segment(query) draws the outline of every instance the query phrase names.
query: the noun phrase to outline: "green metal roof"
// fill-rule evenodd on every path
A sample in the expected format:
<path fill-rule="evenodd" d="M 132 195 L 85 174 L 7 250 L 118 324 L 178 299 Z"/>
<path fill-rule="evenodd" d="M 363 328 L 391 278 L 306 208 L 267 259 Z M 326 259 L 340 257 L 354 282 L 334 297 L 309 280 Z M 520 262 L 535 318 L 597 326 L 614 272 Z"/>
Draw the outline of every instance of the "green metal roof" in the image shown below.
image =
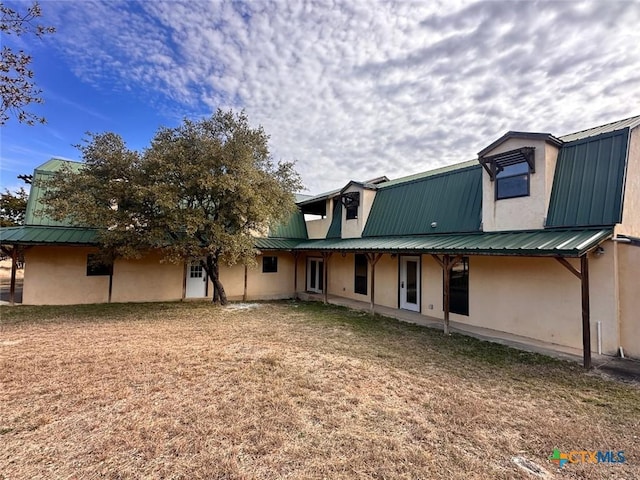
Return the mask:
<path fill-rule="evenodd" d="M 327 233 L 326 238 L 341 238 L 342 214 L 342 203 L 337 199 L 334 204 L 332 219 L 330 226 Z"/>
<path fill-rule="evenodd" d="M 585 230 L 547 230 L 438 235 L 389 237 L 377 237 L 329 240 L 312 240 L 300 242 L 294 249 L 305 250 L 404 253 L 410 252 L 415 253 L 482 255 L 539 256 L 556 256 L 577 257 L 591 250 L 613 235 L 612 229 L 589 229 Z"/>
<path fill-rule="evenodd" d="M 263 238 L 256 238 L 255 246 L 259 249 L 264 250 L 291 250 L 303 240 L 297 239 L 273 238 L 265 237 Z"/>
<path fill-rule="evenodd" d="M 300 210 L 296 210 L 285 223 L 277 226 L 269 232 L 269 237 L 280 238 L 308 239 L 308 236 L 304 216 Z"/>
<path fill-rule="evenodd" d="M 408 183 L 413 181 L 422 179 L 440 174 L 462 169 L 467 167 L 479 165 L 477 159 L 472 160 L 450 165 L 445 166 L 424 172 L 422 172 L 397 179 L 386 181 L 377 185 L 378 189 L 390 187 L 400 184 Z"/>
<path fill-rule="evenodd" d="M 97 243 L 97 230 L 91 229 L 67 227 L 31 226 L 26 224 L 25 226 L 0 228 L 0 243 L 7 244 L 40 245 L 53 244 L 76 245 L 92 245 Z"/>
<path fill-rule="evenodd" d="M 551 227 L 601 226 L 618 224 L 621 220 L 629 129 L 625 129 L 593 136 L 567 143 L 561 148 L 557 161 L 546 226 Z"/>
<path fill-rule="evenodd" d="M 82 168 L 83 164 L 81 163 L 58 159 L 53 158 L 35 169 L 25 214 L 25 225 L 54 226 L 73 226 L 69 221 L 58 221 L 54 220 L 45 214 L 44 207 L 42 199 L 46 190 L 42 185 L 42 182 L 49 180 L 53 177 L 54 173 L 58 171 L 64 166 L 68 166 L 73 172 L 77 172 Z"/>
<path fill-rule="evenodd" d="M 621 120 L 591 128 L 559 137 L 564 142 L 570 142 L 585 138 L 628 128 L 632 129 L 640 125 L 640 115 Z"/>
<path fill-rule="evenodd" d="M 482 211 L 482 167 L 475 161 L 472 165 L 457 169 L 434 175 L 424 176 L 390 186 L 380 185 L 362 235 L 364 237 L 399 235 L 405 235 L 476 232 L 480 230 Z M 435 222 L 436 227 L 430 226 Z"/>

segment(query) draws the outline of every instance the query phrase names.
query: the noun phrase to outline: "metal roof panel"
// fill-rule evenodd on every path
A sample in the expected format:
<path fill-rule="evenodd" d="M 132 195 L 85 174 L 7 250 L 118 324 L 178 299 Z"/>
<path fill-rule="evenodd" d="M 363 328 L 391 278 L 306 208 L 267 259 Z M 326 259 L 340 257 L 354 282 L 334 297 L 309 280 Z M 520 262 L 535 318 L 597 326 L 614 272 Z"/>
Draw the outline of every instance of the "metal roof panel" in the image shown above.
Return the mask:
<path fill-rule="evenodd" d="M 547 218 L 546 227 L 577 227 L 613 225 L 621 221 L 622 210 L 623 186 L 626 166 L 627 148 L 629 129 L 625 129 L 601 134 L 567 143 L 561 149 L 558 156 Z"/>
<path fill-rule="evenodd" d="M 475 161 L 473 165 L 439 174 L 424 177 L 382 188 L 377 191 L 368 220 L 363 232 L 362 237 L 379 236 L 473 232 L 479 231 L 482 213 L 482 167 Z M 432 227 L 434 221 L 436 226 Z"/>

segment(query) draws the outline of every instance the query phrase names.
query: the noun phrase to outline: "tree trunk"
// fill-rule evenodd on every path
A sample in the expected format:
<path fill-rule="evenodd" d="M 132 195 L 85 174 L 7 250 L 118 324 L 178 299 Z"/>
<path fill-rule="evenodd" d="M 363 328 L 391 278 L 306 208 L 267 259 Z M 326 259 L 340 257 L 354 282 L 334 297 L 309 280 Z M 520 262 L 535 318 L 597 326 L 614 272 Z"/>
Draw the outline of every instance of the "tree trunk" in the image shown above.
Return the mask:
<path fill-rule="evenodd" d="M 228 302 L 224 288 L 222 284 L 219 279 L 219 261 L 217 256 L 212 255 L 208 255 L 206 259 L 206 264 L 203 265 L 213 284 L 214 289 L 214 293 L 212 302 L 214 303 L 218 302 L 223 306 L 227 304 Z"/>
<path fill-rule="evenodd" d="M 218 303 L 220 299 L 219 290 L 214 281 L 213 286 L 213 297 L 212 302 L 214 303 Z M 219 266 L 217 262 L 214 265 L 214 273 L 215 277 L 219 278 Z M 213 279 L 212 277 L 212 281 L 213 283 Z"/>

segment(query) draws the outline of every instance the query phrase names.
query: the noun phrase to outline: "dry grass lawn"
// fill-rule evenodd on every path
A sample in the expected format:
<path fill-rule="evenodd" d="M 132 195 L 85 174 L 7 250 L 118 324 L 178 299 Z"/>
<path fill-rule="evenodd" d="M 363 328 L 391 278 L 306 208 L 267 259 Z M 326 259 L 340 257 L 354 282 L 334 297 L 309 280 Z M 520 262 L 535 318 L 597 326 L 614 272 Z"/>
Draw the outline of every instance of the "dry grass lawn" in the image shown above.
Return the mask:
<path fill-rule="evenodd" d="M 512 462 L 514 455 L 523 457 L 550 471 L 550 478 L 640 479 L 640 387 L 585 374 L 579 366 L 455 335 L 445 338 L 442 333 L 337 307 L 286 302 L 227 309 L 203 303 L 0 308 L 0 479 L 64 478 L 343 479 L 348 478 L 405 479 L 535 479 Z M 627 462 L 614 465 L 571 464 L 559 470 L 547 459 L 553 450 L 624 450 Z"/>

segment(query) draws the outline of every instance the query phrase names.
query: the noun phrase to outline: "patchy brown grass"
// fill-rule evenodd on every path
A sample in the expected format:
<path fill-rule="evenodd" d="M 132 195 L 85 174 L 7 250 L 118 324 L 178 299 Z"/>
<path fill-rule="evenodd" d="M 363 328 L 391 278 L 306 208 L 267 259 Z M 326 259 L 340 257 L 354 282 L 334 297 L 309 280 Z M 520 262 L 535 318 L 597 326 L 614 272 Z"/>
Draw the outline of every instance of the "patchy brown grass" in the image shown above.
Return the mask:
<path fill-rule="evenodd" d="M 2 308 L 0 330 L 0 478 L 203 478 L 212 479 L 319 478 L 534 479 L 512 463 L 513 456 L 522 456 L 549 470 L 554 478 L 640 478 L 640 388 L 585 374 L 578 366 L 460 336 L 444 337 L 441 333 L 337 307 L 291 303 L 259 304 L 256 308 L 230 310 L 201 303 L 169 304 Z M 624 450 L 628 462 L 616 465 L 570 465 L 559 471 L 547 460 L 554 447 L 563 450 Z"/>

